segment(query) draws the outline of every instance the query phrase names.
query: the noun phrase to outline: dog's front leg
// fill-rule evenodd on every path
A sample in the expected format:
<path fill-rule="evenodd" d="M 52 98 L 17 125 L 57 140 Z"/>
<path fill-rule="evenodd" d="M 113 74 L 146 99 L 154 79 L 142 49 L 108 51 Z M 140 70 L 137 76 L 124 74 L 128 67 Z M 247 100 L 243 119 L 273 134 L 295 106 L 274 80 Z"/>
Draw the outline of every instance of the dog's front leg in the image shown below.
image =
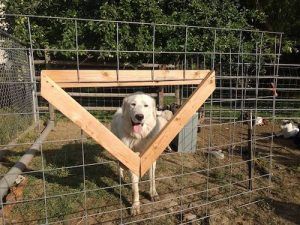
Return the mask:
<path fill-rule="evenodd" d="M 152 201 L 159 201 L 159 197 L 157 191 L 156 192 L 155 178 L 156 162 L 156 160 L 152 165 L 149 171 L 150 171 L 150 196 Z"/>
<path fill-rule="evenodd" d="M 131 172 L 132 189 L 133 191 L 133 202 L 131 210 L 131 214 L 133 215 L 137 215 L 140 214 L 140 209 L 139 192 L 139 186 L 138 188 L 139 182 L 139 177 L 133 173 Z"/>

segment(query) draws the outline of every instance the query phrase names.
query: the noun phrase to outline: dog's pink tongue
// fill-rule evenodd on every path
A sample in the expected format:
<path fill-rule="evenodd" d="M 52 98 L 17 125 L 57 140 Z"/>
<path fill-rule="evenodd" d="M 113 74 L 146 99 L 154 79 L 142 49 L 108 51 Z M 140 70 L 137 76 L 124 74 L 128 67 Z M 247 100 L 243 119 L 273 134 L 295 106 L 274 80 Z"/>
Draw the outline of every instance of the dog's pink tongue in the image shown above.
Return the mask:
<path fill-rule="evenodd" d="M 135 124 L 137 125 L 133 125 L 133 131 L 136 133 L 140 133 L 142 128 L 141 124 Z"/>

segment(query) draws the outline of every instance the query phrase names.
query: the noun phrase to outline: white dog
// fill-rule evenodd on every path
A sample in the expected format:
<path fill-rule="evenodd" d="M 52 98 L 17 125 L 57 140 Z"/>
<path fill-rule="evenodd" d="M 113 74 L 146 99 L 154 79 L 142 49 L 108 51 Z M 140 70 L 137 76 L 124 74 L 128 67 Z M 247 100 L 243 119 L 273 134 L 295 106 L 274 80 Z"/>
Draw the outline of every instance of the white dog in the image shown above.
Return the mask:
<path fill-rule="evenodd" d="M 112 118 L 111 129 L 114 134 L 126 145 L 138 154 L 147 147 L 148 143 L 153 139 L 166 124 L 170 118 L 170 114 L 168 112 L 162 113 L 157 113 L 155 101 L 152 97 L 142 93 L 135 93 L 123 99 L 122 108 L 119 108 Z M 136 215 L 140 213 L 139 189 L 138 187 L 139 177 L 131 172 L 131 177 L 133 193 L 133 202 L 131 210 L 131 215 Z M 152 200 L 155 201 L 159 199 L 155 184 L 155 176 L 156 162 L 154 162 L 150 169 L 150 195 Z M 123 177 L 123 169 L 120 167 L 120 176 Z"/>

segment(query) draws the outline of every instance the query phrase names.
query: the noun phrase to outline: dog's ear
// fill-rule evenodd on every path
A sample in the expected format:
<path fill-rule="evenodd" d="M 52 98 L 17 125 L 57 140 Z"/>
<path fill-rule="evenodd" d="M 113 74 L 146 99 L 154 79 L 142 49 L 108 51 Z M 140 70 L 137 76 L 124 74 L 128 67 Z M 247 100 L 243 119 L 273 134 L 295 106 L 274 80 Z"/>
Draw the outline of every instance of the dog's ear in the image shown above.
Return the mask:
<path fill-rule="evenodd" d="M 123 99 L 122 106 L 122 114 L 125 115 L 127 114 L 127 110 L 128 106 L 127 108 L 128 102 L 128 97 L 126 97 Z"/>

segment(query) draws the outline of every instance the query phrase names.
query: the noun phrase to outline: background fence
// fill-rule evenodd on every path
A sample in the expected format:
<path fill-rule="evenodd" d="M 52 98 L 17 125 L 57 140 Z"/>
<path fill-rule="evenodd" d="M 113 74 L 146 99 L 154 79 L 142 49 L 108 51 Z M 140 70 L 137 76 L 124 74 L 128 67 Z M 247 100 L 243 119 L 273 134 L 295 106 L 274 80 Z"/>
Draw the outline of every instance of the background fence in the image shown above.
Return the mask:
<path fill-rule="evenodd" d="M 25 47 L 16 39 L 4 32 L 0 31 L 0 43 L 1 47 L 0 56 L 0 93 L 1 97 L 0 100 L 1 118 L 0 122 L 1 126 L 0 144 L 2 145 L 7 144 L 19 135 L 31 125 L 37 121 L 37 115 L 35 107 L 36 103 L 36 97 L 34 91 L 34 86 L 33 77 L 31 71 L 32 66 L 27 49 L 22 50 L 18 49 Z M 4 48 L 8 48 L 5 51 Z"/>

